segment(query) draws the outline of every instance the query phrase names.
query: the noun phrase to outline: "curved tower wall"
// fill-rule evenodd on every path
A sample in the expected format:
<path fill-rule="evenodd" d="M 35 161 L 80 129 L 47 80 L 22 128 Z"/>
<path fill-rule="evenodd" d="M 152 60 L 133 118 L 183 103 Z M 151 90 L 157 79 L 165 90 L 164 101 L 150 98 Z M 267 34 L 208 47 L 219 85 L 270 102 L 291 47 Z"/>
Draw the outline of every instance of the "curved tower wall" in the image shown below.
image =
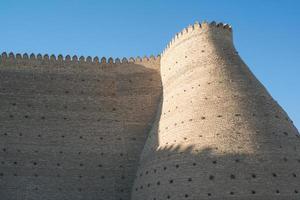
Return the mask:
<path fill-rule="evenodd" d="M 122 63 L 117 59 L 114 63 L 110 58 L 107 63 L 104 58 L 99 62 L 96 57 L 93 62 L 89 56 L 87 59 L 74 57 L 70 59 L 68 55 L 64 60 L 60 55 L 57 59 L 53 56 L 49 57 L 18 55 L 9 55 L 3 54 L 0 59 L 0 199 L 7 200 L 69 200 L 129 200 L 139 158 L 155 114 L 161 93 L 161 84 L 159 72 L 159 58 L 128 60 L 124 59 Z"/>
<path fill-rule="evenodd" d="M 161 73 L 163 88 L 162 106 L 156 121 L 149 135 L 142 154 L 132 193 L 132 200 L 189 199 L 237 199 L 241 200 L 282 199 L 295 199 L 300 198 L 300 141 L 298 132 L 287 115 L 250 71 L 238 54 L 233 45 L 231 28 L 227 25 L 219 24 L 196 24 L 185 29 L 172 40 L 162 55 L 161 62 Z"/>

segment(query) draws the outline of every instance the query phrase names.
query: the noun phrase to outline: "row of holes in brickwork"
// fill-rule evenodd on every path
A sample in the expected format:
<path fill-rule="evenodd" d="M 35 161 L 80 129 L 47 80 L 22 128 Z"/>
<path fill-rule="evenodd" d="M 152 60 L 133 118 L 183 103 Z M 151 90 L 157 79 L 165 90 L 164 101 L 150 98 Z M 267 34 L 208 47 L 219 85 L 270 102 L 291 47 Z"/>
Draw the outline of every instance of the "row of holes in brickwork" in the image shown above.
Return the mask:
<path fill-rule="evenodd" d="M 176 127 L 180 125 L 181 124 L 185 124 L 185 123 L 184 119 L 183 121 L 177 122 L 176 121 L 173 125 L 173 127 Z M 285 131 L 284 132 L 283 130 L 282 135 L 287 136 L 289 136 L 289 133 Z M 207 120 L 207 117 L 203 116 L 199 118 L 202 120 Z M 242 114 L 236 114 L 233 116 L 238 117 L 242 116 L 240 115 Z M 222 118 L 222 115 L 218 115 L 215 117 L 219 118 Z M 194 121 L 193 119 L 189 119 L 188 122 L 192 122 Z M 163 129 L 168 130 L 169 128 L 169 126 L 167 126 Z M 294 135 L 299 138 L 300 136 L 299 134 Z M 242 133 L 239 132 L 235 132 L 239 135 Z M 158 132 L 159 134 L 161 131 L 161 129 L 159 129 Z M 272 132 L 272 134 L 277 134 L 274 132 Z M 202 137 L 202 135 L 199 135 L 199 137 Z"/>
<path fill-rule="evenodd" d="M 99 164 L 94 166 L 97 168 L 103 168 L 104 166 L 103 164 Z M 38 166 L 38 162 L 33 162 L 35 161 L 29 163 L 33 166 Z M 1 165 L 5 165 L 9 163 L 10 162 L 1 161 Z M 56 163 L 55 167 L 56 166 L 59 167 L 63 165 L 60 163 Z M 14 165 L 18 165 L 18 162 L 16 161 L 13 162 Z M 82 163 L 80 163 L 79 166 L 82 167 L 85 165 Z M 122 165 L 117 166 L 120 168 L 124 168 L 124 166 Z M 114 167 L 115 165 L 117 163 L 114 163 Z"/>
<path fill-rule="evenodd" d="M 46 120 L 46 117 L 44 116 L 37 117 L 35 116 L 25 115 L 21 117 L 22 116 L 18 116 L 16 117 L 15 115 L 11 114 L 7 116 L 9 117 L 7 118 L 12 119 L 35 119 Z M 73 118 L 65 117 L 61 117 L 62 120 L 70 120 L 75 119 Z M 103 118 L 100 118 L 96 120 L 98 121 L 98 122 L 103 120 Z M 115 107 L 113 110 L 112 108 L 112 111 L 116 111 Z M 114 120 L 115 122 L 119 122 L 119 120 Z M 76 119 L 78 119 L 78 118 L 74 118 Z M 57 119 L 59 118 L 54 118 Z"/>
<path fill-rule="evenodd" d="M 117 95 L 113 92 L 109 90 L 101 92 L 97 92 L 89 93 L 86 92 L 81 90 L 80 92 L 76 91 L 74 91 L 70 92 L 69 90 L 65 90 L 61 92 L 63 92 L 63 93 L 68 95 L 68 94 L 72 95 L 72 94 L 76 95 L 79 94 L 83 95 L 86 94 L 90 94 L 102 96 L 115 96 Z M 57 94 L 52 90 L 43 90 L 43 92 L 50 94 Z M 24 92 L 26 90 L 24 90 L 17 88 L 13 90 L 15 91 L 13 92 L 20 92 L 20 91 Z M 33 94 L 38 92 L 34 90 L 30 90 L 32 91 L 28 91 Z M 4 88 L 1 88 L 2 91 L 9 91 Z M 95 91 L 94 89 L 93 91 Z"/>
<path fill-rule="evenodd" d="M 88 136 L 78 136 L 78 139 L 84 139 L 89 138 Z M 116 139 L 114 140 L 120 141 L 124 140 L 124 138 L 118 137 L 117 137 L 113 139 Z M 134 137 L 129 137 L 131 138 L 127 138 L 125 139 L 135 141 L 138 139 Z M 6 131 L 5 133 L 4 131 L 3 136 L 7 136 L 11 135 L 12 136 L 16 136 L 13 134 L 8 134 Z M 22 137 L 24 136 L 29 137 L 27 136 L 26 135 L 22 133 L 18 133 L 17 136 Z M 36 136 L 37 138 L 41 138 L 44 136 L 41 134 L 37 134 Z M 103 141 L 106 139 L 103 137 L 99 137 L 100 142 L 101 141 Z M 60 135 L 61 138 L 67 138 L 67 136 L 65 135 Z M 109 137 L 109 141 L 112 141 L 113 138 L 111 137 Z M 93 140 L 97 139 L 97 137 L 96 139 L 93 135 L 92 138 Z M 74 138 L 72 135 L 72 139 Z"/>
<path fill-rule="evenodd" d="M 149 188 L 154 185 L 159 186 L 162 184 L 161 181 L 158 181 L 154 184 L 149 183 L 144 186 L 142 185 L 138 187 L 135 188 L 135 191 L 142 190 L 145 188 Z M 172 179 L 170 179 L 169 181 L 168 179 L 168 184 L 174 184 L 177 182 Z M 189 178 L 185 181 L 187 182 L 191 182 L 193 181 L 192 178 Z M 210 175 L 209 180 L 214 180 L 213 176 L 211 176 Z M 232 178 L 232 176 L 233 176 L 235 175 L 231 175 L 231 178 L 231 179 L 235 179 L 236 178 Z M 182 182 L 184 181 L 180 181 L 180 184 L 184 183 Z"/>
<path fill-rule="evenodd" d="M 5 174 L 2 172 L 0 172 L 0 177 L 8 176 L 12 176 L 16 177 L 21 176 L 23 175 L 19 175 L 18 173 L 9 174 Z M 33 176 L 32 177 L 38 178 L 39 177 L 43 178 L 43 176 L 38 175 L 40 174 L 35 173 L 31 175 Z M 82 175 L 78 175 L 77 178 L 79 180 L 83 179 L 85 177 Z M 121 181 L 122 180 L 124 180 L 127 178 L 123 175 L 119 177 Z M 56 174 L 55 177 L 60 178 L 64 176 L 59 175 L 61 174 Z M 105 179 L 105 176 L 103 175 L 98 177 L 101 179 Z M 27 175 L 26 175 L 27 177 L 29 176 Z"/>
<path fill-rule="evenodd" d="M 172 142 L 166 142 L 163 144 L 166 145 L 172 144 L 173 141 L 174 145 L 175 144 L 179 141 L 177 140 L 173 140 Z M 288 133 L 286 132 L 280 132 L 282 133 L 277 133 L 279 134 L 283 136 L 288 136 Z M 188 141 L 188 138 L 186 137 L 182 137 L 182 140 L 180 141 Z M 297 134 L 294 136 L 300 139 L 300 135 L 298 134 Z M 199 138 L 203 138 L 205 136 L 203 135 L 198 135 Z M 218 136 L 222 135 L 219 133 L 214 134 L 217 136 Z M 236 132 L 237 135 L 241 135 L 241 133 L 240 132 Z M 282 148 L 282 145 L 279 145 L 279 148 Z M 274 134 L 276 134 L 275 132 L 271 132 Z M 218 150 L 218 147 L 216 147 L 216 150 Z M 197 153 L 200 150 L 196 150 Z M 150 135 L 149 137 L 151 138 Z M 192 140 L 194 139 L 193 137 Z M 158 147 L 160 147 L 159 145 Z M 295 149 L 297 149 L 296 147 Z"/>
<path fill-rule="evenodd" d="M 169 111 L 163 113 L 164 117 L 165 116 L 169 113 L 171 113 L 171 110 L 167 110 Z M 260 117 L 271 117 L 271 115 L 269 114 L 264 114 L 264 115 Z M 177 113 L 177 111 L 179 107 L 177 106 L 175 106 L 174 112 Z M 225 116 L 222 115 L 216 115 L 217 118 L 221 118 Z M 281 118 L 277 115 L 274 115 L 274 118 L 279 119 Z M 241 116 L 241 114 L 235 114 L 236 117 Z M 255 117 L 258 115 L 253 113 L 252 116 Z M 289 121 L 289 118 L 285 117 L 285 120 L 288 121 Z M 201 116 L 201 119 L 205 119 L 204 115 L 202 118 Z"/>
<path fill-rule="evenodd" d="M 77 190 L 79 192 L 90 191 L 89 188 L 85 188 L 87 189 L 79 187 L 73 188 L 68 187 L 68 192 L 71 188 L 72 189 L 76 191 Z M 56 189 L 59 191 L 63 191 L 63 188 L 59 187 Z M 117 190 L 122 193 L 124 193 L 124 191 L 126 190 L 122 189 Z M 35 190 L 39 190 L 41 188 L 37 187 L 32 188 Z M 105 189 L 98 189 L 98 191 L 105 192 Z M 49 189 L 48 187 L 47 189 Z M 99 195 L 101 195 L 100 193 Z M 121 198 L 119 199 L 121 200 Z"/>
<path fill-rule="evenodd" d="M 232 195 L 230 196 L 236 195 L 240 195 L 237 192 L 231 191 L 227 193 L 229 194 L 227 195 Z M 248 193 L 251 194 L 255 195 L 258 194 L 256 190 L 252 190 Z M 272 191 L 274 192 L 274 193 L 278 195 L 280 194 L 280 190 L 278 189 L 276 189 Z M 296 189 L 294 190 L 293 191 L 294 194 L 299 194 L 299 190 Z M 172 196 L 170 195 L 166 195 L 165 198 L 168 199 L 172 199 Z M 209 197 L 213 196 L 213 193 L 209 193 L 211 192 L 207 193 L 208 198 Z M 188 198 L 191 196 L 188 194 L 184 194 L 184 198 Z M 174 196 L 175 198 L 176 200 L 178 197 L 178 195 Z M 153 200 L 158 200 L 158 199 L 154 197 Z M 243 192 L 242 196 L 246 195 Z M 192 199 L 194 199 L 193 197 Z M 265 195 L 265 192 L 264 193 Z"/>
<path fill-rule="evenodd" d="M 66 81 L 71 81 L 75 83 L 80 82 L 89 82 L 87 83 L 96 82 L 103 82 L 103 80 L 97 79 L 92 79 L 76 78 L 77 79 L 64 78 L 63 80 L 59 78 L 52 77 L 46 76 L 42 76 L 42 79 L 39 79 L 35 76 L 33 76 L 27 79 L 25 79 L 29 81 L 34 80 L 34 81 L 39 80 L 43 82 L 51 80 L 52 81 L 57 81 L 55 80 L 61 81 L 65 80 Z M 5 76 L 1 76 L 2 81 L 3 80 L 9 78 L 11 80 L 16 80 L 16 78 L 14 77 Z M 152 82 L 153 80 L 153 78 L 149 78 L 147 79 L 143 77 L 143 81 L 147 80 L 148 81 Z M 134 83 L 135 81 L 131 80 L 133 79 L 128 79 L 129 84 L 130 83 Z M 112 85 L 116 83 L 113 80 L 110 84 Z M 137 81 L 140 82 L 140 79 Z"/>
<path fill-rule="evenodd" d="M 156 169 L 152 169 L 154 170 L 148 170 L 143 173 L 144 172 L 140 172 L 138 177 L 142 177 L 144 175 L 148 175 L 152 172 L 154 174 L 155 174 L 159 171 Z M 171 170 L 175 169 L 179 169 L 181 165 L 177 164 L 172 167 L 171 166 Z M 237 158 L 232 162 L 236 163 L 240 163 L 243 162 L 239 159 Z M 214 165 L 217 165 L 218 163 L 217 159 L 210 162 Z M 279 176 L 279 175 L 275 173 L 271 173 L 271 175 L 275 178 Z M 162 171 L 167 171 L 168 167 L 164 166 L 162 169 Z M 257 178 L 258 176 L 255 174 L 251 174 L 252 179 L 253 178 Z M 288 162 L 288 159 L 285 157 L 281 159 L 285 162 Z M 190 165 L 196 167 L 198 163 L 194 162 Z M 291 175 L 296 178 L 297 176 L 297 174 L 296 173 L 292 173 Z M 233 179 L 235 179 L 235 174 L 234 176 L 233 174 L 229 176 Z M 214 178 L 211 174 L 210 179 L 211 180 L 215 179 Z M 300 159 L 297 159 L 296 162 L 298 162 L 300 165 Z"/>
<path fill-rule="evenodd" d="M 7 153 L 8 153 L 8 149 L 6 148 L 2 148 L 2 152 Z M 122 157 L 126 154 L 122 153 L 117 154 L 121 157 Z M 104 156 L 104 153 L 102 152 L 97 155 Z M 19 153 L 23 152 L 19 149 L 17 149 L 17 152 Z M 57 153 L 62 154 L 63 154 L 63 151 L 60 151 Z M 76 153 L 79 155 L 80 155 L 83 153 L 81 152 Z M 35 153 L 38 153 L 38 151 L 35 151 Z"/>
<path fill-rule="evenodd" d="M 236 175 L 232 174 L 231 174 L 227 177 L 232 180 L 238 179 L 238 177 Z M 261 178 L 256 174 L 252 173 L 253 174 L 249 174 L 249 178 L 250 177 L 253 179 Z M 270 176 L 271 177 L 275 178 L 280 177 L 282 177 L 275 173 L 271 173 Z M 216 177 L 213 175 L 209 175 L 208 178 L 208 180 L 212 180 L 211 181 L 215 180 Z M 296 173 L 293 173 L 289 174 L 290 177 L 297 178 L 297 174 Z M 175 182 L 173 181 L 175 180 L 171 179 L 169 180 L 169 184 L 171 184 Z M 189 182 L 192 182 L 192 178 L 187 178 L 188 183 Z M 160 182 L 161 181 L 157 182 L 160 183 Z M 180 182 L 182 182 L 181 180 Z"/>
<path fill-rule="evenodd" d="M 71 108 L 66 105 L 61 106 L 59 105 L 55 105 L 57 109 L 72 110 Z M 112 111 L 117 111 L 117 108 L 115 107 L 113 107 L 107 110 L 107 111 L 111 112 Z M 98 108 L 92 107 L 91 109 L 95 110 L 96 109 L 98 111 L 103 111 L 103 108 Z M 27 107 L 29 108 L 33 108 L 36 107 L 31 104 L 26 104 Z M 128 108 L 127 106 L 126 110 L 136 110 L 136 107 L 134 107 Z M 14 107 L 17 106 L 17 103 L 11 103 L 10 105 Z M 84 107 L 83 105 L 82 110 L 86 110 L 89 108 L 85 106 Z M 39 118 L 44 120 L 47 118 L 44 116 L 42 116 Z M 43 106 L 48 109 L 50 107 L 47 105 Z M 15 116 L 12 115 L 8 115 L 12 118 Z M 144 110 L 144 108 L 141 108 L 141 110 Z M 78 107 L 75 108 L 78 109 Z M 23 106 L 24 106 L 24 105 L 20 105 Z M 25 116 L 24 117 L 25 119 Z"/>

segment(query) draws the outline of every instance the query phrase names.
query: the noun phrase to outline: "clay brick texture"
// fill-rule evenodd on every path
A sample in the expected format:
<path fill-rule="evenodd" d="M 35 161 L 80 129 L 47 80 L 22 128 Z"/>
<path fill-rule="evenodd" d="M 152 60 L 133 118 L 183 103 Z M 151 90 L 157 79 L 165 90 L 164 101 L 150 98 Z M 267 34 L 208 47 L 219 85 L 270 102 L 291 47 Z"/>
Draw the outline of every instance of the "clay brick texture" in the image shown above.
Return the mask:
<path fill-rule="evenodd" d="M 233 45 L 232 30 L 229 25 L 203 22 L 189 26 L 175 36 L 160 56 L 147 58 L 114 59 L 83 57 L 37 55 L 1 54 L 0 62 L 0 199 L 9 200 L 165 200 L 171 199 L 178 200 L 295 200 L 300 199 L 300 136 L 292 121 L 256 78 L 241 59 Z"/>

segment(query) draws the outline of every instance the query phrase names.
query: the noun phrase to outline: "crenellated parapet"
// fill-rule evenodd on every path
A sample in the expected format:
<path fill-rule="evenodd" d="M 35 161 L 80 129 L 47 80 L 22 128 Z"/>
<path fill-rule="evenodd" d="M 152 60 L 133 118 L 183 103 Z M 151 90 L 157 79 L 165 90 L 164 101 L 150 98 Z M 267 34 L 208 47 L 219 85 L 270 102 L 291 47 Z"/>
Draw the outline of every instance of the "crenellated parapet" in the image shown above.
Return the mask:
<path fill-rule="evenodd" d="M 91 56 L 86 57 L 82 56 L 79 57 L 75 55 L 73 56 L 68 55 L 64 56 L 60 54 L 58 56 L 45 54 L 46 55 L 38 54 L 36 55 L 32 53 L 30 55 L 26 53 L 22 54 L 18 53 L 16 54 L 3 52 L 0 56 L 0 65 L 20 66 L 29 65 L 63 65 L 61 66 L 68 65 L 94 65 L 105 66 L 124 65 L 132 63 L 135 64 L 139 64 L 160 63 L 160 55 L 156 56 L 151 55 L 150 57 L 145 56 L 141 58 L 142 57 L 138 57 L 134 58 L 133 57 L 127 58 L 116 58 L 108 57 L 110 58 L 102 57 L 100 60 L 97 56 L 92 58 Z"/>
<path fill-rule="evenodd" d="M 228 24 L 221 23 L 217 23 L 213 21 L 209 23 L 205 21 L 201 23 L 197 22 L 196 22 L 192 25 L 190 25 L 175 35 L 167 45 L 166 47 L 161 54 L 161 56 L 164 56 L 167 51 L 183 41 L 187 40 L 195 35 L 201 34 L 207 32 L 211 32 L 220 33 L 220 31 L 222 35 L 226 37 L 232 38 L 232 27 Z"/>

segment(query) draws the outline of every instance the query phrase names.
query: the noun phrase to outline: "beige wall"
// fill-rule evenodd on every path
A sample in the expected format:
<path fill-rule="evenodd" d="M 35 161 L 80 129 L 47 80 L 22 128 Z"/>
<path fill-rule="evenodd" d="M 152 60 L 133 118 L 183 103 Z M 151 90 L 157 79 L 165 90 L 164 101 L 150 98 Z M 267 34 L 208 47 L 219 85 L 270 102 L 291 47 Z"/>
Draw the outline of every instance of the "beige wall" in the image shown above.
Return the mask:
<path fill-rule="evenodd" d="M 227 26 L 204 23 L 200 26 L 196 24 L 185 29 L 174 38 L 162 55 L 161 62 L 161 72 L 163 88 L 163 96 L 162 107 L 154 128 L 150 132 L 141 157 L 140 165 L 133 188 L 132 199 L 136 200 L 185 199 L 209 199 L 222 200 L 227 199 L 250 200 L 298 199 L 300 190 L 300 142 L 298 132 L 287 115 L 273 99 L 249 70 L 238 55 L 233 45 L 231 28 Z"/>
<path fill-rule="evenodd" d="M 149 200 L 186 199 L 194 200 L 203 199 L 226 200 L 296 200 L 300 198 L 300 138 L 298 132 L 287 115 L 250 71 L 238 54 L 233 45 L 231 27 L 223 24 L 195 23 L 175 36 L 160 57 L 115 60 L 111 59 L 85 58 L 54 56 L 1 54 L 0 60 L 0 197 L 6 200 L 38 200 L 42 199 L 57 200 L 73 199 L 82 200 Z"/>
<path fill-rule="evenodd" d="M 139 157 L 152 122 L 161 93 L 161 84 L 159 72 L 159 58 L 146 59 L 120 63 L 100 63 L 82 60 L 77 63 L 76 58 L 72 60 L 48 60 L 47 57 L 38 59 L 32 56 L 32 59 L 11 56 L 5 60 L 5 54 L 3 54 L 0 64 L 0 192 L 0 199 L 7 200 L 74 200 L 78 199 L 91 200 L 110 200 L 129 200 L 133 180 L 135 175 Z"/>

